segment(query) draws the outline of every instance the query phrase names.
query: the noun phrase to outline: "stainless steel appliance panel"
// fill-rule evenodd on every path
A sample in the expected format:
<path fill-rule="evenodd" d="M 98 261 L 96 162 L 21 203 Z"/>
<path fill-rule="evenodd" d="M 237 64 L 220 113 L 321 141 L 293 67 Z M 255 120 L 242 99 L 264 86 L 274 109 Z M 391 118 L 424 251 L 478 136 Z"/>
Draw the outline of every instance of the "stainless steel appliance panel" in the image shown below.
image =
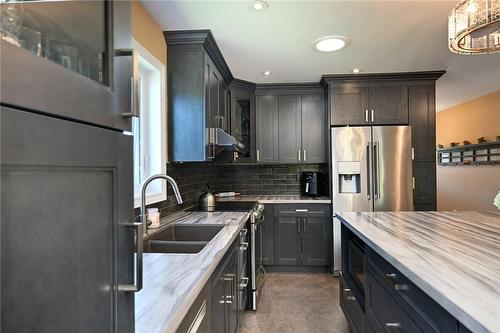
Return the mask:
<path fill-rule="evenodd" d="M 377 126 L 372 128 L 372 133 L 373 189 L 373 197 L 374 211 L 406 211 L 413 210 L 412 162 L 411 155 L 411 126 Z"/>
<path fill-rule="evenodd" d="M 342 128 L 331 128 L 332 160 L 331 164 L 332 170 L 332 202 L 334 211 L 372 211 L 370 191 L 370 175 L 369 171 L 371 168 L 369 152 L 369 148 L 371 140 L 371 127 L 342 127 Z M 359 182 L 357 190 L 352 184 L 357 178 Z"/>

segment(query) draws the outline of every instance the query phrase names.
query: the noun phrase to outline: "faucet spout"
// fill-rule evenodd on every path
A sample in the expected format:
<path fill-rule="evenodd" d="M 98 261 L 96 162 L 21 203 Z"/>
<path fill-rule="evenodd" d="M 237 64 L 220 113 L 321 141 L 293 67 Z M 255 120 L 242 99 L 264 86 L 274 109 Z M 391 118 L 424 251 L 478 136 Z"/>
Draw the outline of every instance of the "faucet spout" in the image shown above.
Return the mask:
<path fill-rule="evenodd" d="M 178 204 L 182 204 L 183 200 L 176 182 L 174 179 L 167 175 L 161 174 L 157 174 L 152 176 L 145 180 L 142 186 L 141 193 L 141 221 L 144 225 L 144 230 L 148 231 L 147 230 L 147 215 L 145 207 L 146 205 L 146 191 L 149 184 L 154 180 L 159 179 L 163 179 L 167 181 L 171 185 Z"/>

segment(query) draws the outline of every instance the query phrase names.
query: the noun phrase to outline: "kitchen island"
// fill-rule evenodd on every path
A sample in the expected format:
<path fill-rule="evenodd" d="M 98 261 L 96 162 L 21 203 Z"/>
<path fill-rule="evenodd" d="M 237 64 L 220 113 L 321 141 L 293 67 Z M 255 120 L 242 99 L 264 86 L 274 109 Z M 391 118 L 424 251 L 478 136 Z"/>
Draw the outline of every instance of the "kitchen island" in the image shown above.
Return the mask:
<path fill-rule="evenodd" d="M 367 318 L 366 325 L 377 332 L 375 325 L 367 317 L 377 317 L 377 310 L 384 317 L 383 309 L 373 309 L 378 301 L 376 297 L 387 295 L 384 306 L 390 309 L 393 303 L 395 309 L 404 308 L 397 320 L 385 322 L 385 328 L 405 326 L 406 316 L 411 318 L 406 324 L 407 328 L 415 324 L 413 331 L 424 331 L 421 325 L 426 319 L 434 329 L 446 321 L 445 326 L 449 324 L 449 317 L 456 320 L 456 330 L 449 326 L 452 331 L 465 331 L 463 326 L 474 332 L 500 332 L 500 214 L 496 212 L 372 212 L 370 213 L 336 213 L 342 222 L 343 230 L 342 236 L 351 234 L 363 243 L 365 256 L 364 271 L 356 273 L 359 279 L 364 280 L 364 300 L 354 313 L 358 315 L 363 308 Z M 349 276 L 348 268 L 344 266 L 349 256 L 344 250 L 343 242 L 343 259 L 342 276 Z M 373 278 L 372 271 L 381 272 L 381 279 Z M 389 281 L 390 288 L 381 288 L 377 287 Z M 431 305 L 419 307 L 418 301 L 424 301 Z M 413 313 L 419 313 L 419 320 L 412 317 Z M 348 294 L 348 300 L 359 298 Z M 443 312 L 440 317 L 435 314 Z"/>

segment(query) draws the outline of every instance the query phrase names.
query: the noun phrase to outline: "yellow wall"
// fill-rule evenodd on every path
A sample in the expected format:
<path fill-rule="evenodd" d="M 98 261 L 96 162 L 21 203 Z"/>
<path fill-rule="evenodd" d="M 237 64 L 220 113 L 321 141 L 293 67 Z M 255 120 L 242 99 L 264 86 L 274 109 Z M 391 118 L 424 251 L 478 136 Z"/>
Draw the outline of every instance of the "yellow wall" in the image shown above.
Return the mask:
<path fill-rule="evenodd" d="M 132 3 L 132 35 L 134 39 L 148 50 L 151 54 L 165 65 L 166 65 L 167 55 L 167 49 L 162 30 L 158 24 L 145 9 L 138 0 L 134 0 Z"/>
<path fill-rule="evenodd" d="M 444 166 L 437 166 L 437 178 L 438 210 L 496 210 L 492 203 L 494 197 L 500 189 L 500 165 L 494 166 Z M 495 140 L 496 136 L 500 134 L 500 90 L 437 113 L 436 120 L 436 139 L 438 144 L 449 146 L 450 142 L 461 142 L 467 140 L 473 143 L 477 143 L 477 138 L 484 136 L 489 140 Z"/>

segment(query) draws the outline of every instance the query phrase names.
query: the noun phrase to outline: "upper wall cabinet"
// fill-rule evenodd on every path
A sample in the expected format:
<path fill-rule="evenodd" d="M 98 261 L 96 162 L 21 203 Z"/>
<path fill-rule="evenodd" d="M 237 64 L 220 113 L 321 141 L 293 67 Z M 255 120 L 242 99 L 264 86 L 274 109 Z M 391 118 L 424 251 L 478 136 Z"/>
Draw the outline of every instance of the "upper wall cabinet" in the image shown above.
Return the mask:
<path fill-rule="evenodd" d="M 332 125 L 374 125 L 397 124 L 407 124 L 408 120 L 407 85 L 400 83 L 394 83 L 388 84 L 379 82 L 375 82 L 371 84 L 363 83 L 349 83 L 341 84 L 331 87 L 331 115 Z"/>
<path fill-rule="evenodd" d="M 318 85 L 258 85 L 256 90 L 257 120 L 256 129 L 257 133 L 257 162 L 264 163 L 324 163 L 326 154 L 326 131 L 327 125 L 323 91 Z"/>
<path fill-rule="evenodd" d="M 215 141 L 211 136 L 210 128 L 220 128 L 227 131 L 229 127 L 229 98 L 228 85 L 233 79 L 232 75 L 220 52 L 210 31 L 206 30 L 193 30 L 189 31 L 165 31 L 164 35 L 167 43 L 168 69 L 169 132 L 171 161 L 177 162 L 184 161 L 212 161 L 215 157 L 215 146 L 211 143 Z"/>
<path fill-rule="evenodd" d="M 237 79 L 234 79 L 230 86 L 230 134 L 246 146 L 243 151 L 233 155 L 233 161 L 237 163 L 245 163 L 254 162 L 257 160 L 256 143 L 256 129 L 255 98 L 254 93 L 256 84 Z"/>
<path fill-rule="evenodd" d="M 135 53 L 131 49 L 130 1 L 101 1 L 65 1 L 55 3 L 51 1 L 1 2 L 2 19 L 1 24 L 2 37 L 0 43 L 2 104 L 62 117 L 121 130 L 131 131 L 131 115 L 138 115 L 138 60 Z"/>

